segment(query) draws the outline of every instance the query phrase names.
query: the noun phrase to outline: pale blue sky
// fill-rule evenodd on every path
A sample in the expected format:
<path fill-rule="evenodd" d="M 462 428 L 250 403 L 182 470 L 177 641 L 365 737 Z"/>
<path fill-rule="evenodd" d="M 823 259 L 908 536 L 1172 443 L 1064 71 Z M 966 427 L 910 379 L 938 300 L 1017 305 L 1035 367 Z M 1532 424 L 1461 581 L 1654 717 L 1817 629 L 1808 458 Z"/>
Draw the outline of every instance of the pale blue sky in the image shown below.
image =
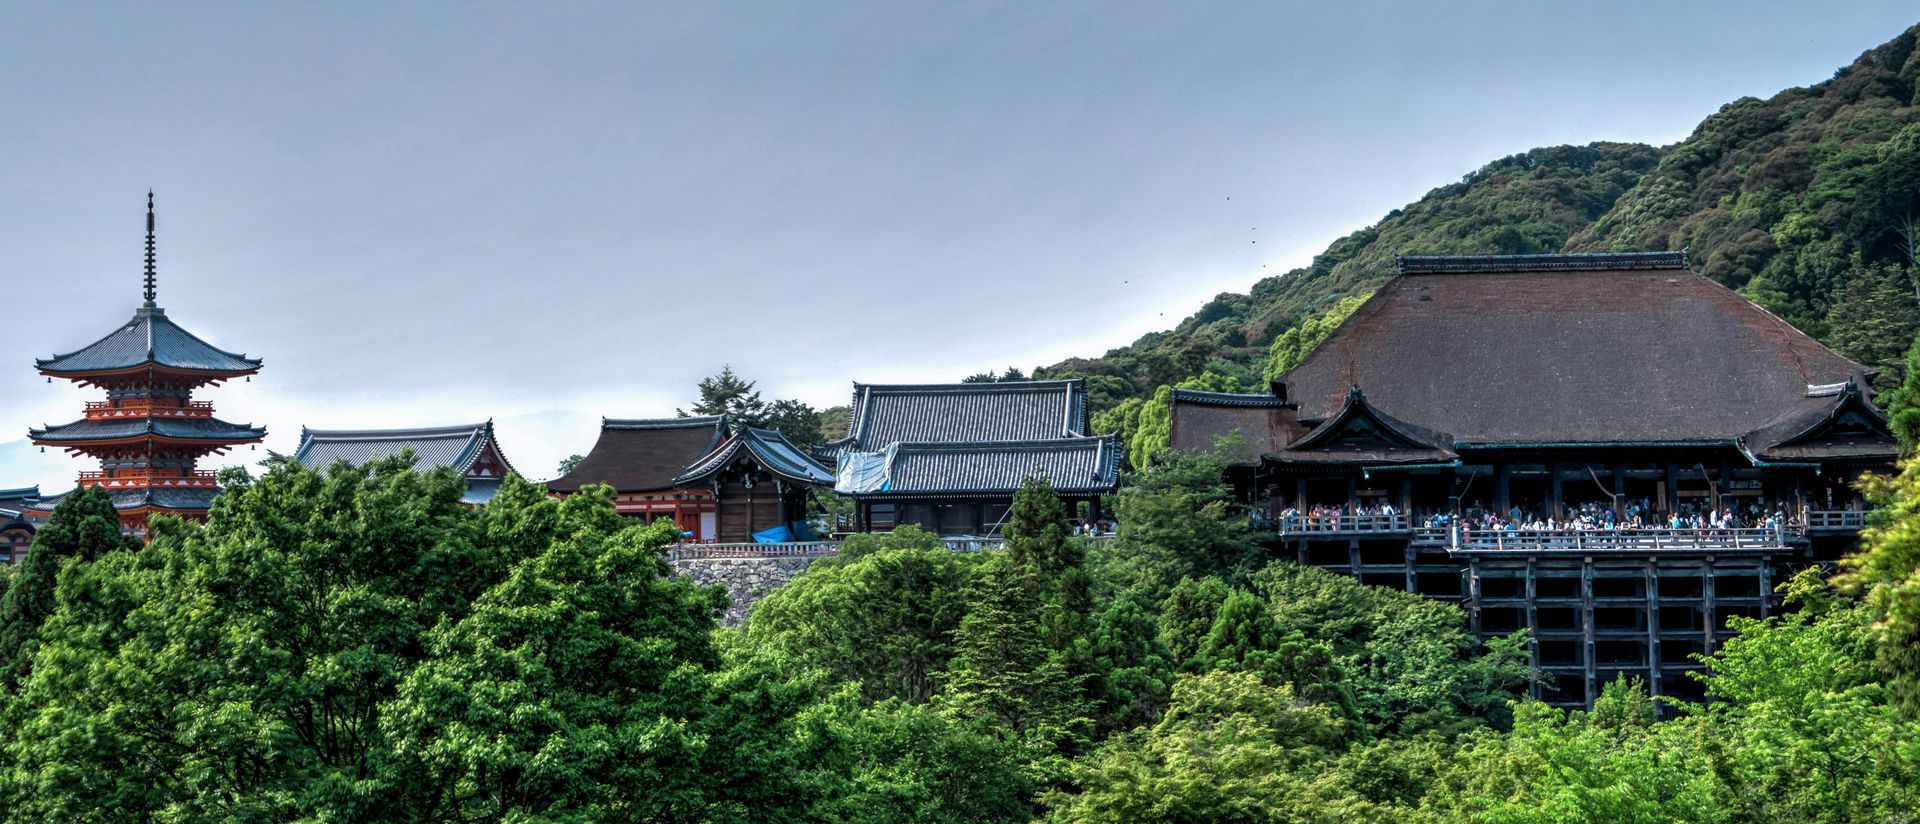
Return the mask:
<path fill-rule="evenodd" d="M 71 419 L 93 394 L 38 379 L 32 358 L 84 345 L 125 319 L 138 302 L 144 191 L 159 191 L 161 302 L 177 320 L 219 345 L 266 358 L 261 377 L 209 393 L 227 419 L 267 424 L 271 449 L 292 450 L 300 427 L 385 427 L 497 419 L 509 457 L 536 479 L 593 442 L 599 416 L 670 415 L 700 377 L 728 362 L 767 391 L 824 406 L 844 401 L 850 381 L 953 380 L 969 372 L 1098 353 L 1175 322 L 1216 293 L 1304 263 L 1329 241 L 1495 158 L 1536 146 L 1607 139 L 1671 143 L 1725 101 L 1815 82 L 1920 19 L 1911 3 L 893 4 L 0 4 L 0 277 L 11 299 L 0 344 L 0 483 L 66 488 L 80 462 L 25 446 L 28 426 Z"/>

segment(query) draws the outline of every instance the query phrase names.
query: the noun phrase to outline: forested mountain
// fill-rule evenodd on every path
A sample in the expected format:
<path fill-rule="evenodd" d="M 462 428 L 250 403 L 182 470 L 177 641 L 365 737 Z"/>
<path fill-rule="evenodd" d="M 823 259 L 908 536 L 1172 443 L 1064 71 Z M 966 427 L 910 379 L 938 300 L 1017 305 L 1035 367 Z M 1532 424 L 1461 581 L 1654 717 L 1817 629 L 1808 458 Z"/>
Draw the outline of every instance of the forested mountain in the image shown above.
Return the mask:
<path fill-rule="evenodd" d="M 1373 226 L 1341 238 L 1304 268 L 1261 280 L 1246 294 L 1220 294 L 1173 330 L 1152 333 L 1094 359 L 1077 358 L 1037 370 L 1037 377 L 1087 376 L 1100 398 L 1114 402 L 1211 371 L 1244 379 L 1257 377 L 1267 347 L 1275 337 L 1347 296 L 1367 292 L 1390 276 L 1395 255 L 1691 249 L 1696 268 L 1821 337 L 1849 276 L 1881 264 L 1911 268 L 1920 201 L 1920 25 L 1862 56 L 1826 82 L 1781 92 L 1768 100 L 1738 99 L 1709 117 L 1685 141 L 1663 148 L 1617 143 L 1542 148 L 1498 160 L 1387 215 Z"/>

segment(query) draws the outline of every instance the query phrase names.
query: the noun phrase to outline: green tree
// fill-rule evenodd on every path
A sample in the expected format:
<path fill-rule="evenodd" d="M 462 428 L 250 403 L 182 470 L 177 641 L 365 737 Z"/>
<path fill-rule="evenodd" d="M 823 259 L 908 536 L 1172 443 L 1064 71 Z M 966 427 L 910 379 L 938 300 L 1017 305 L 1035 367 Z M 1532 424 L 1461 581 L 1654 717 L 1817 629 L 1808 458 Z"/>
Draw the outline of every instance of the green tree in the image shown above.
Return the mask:
<path fill-rule="evenodd" d="M 1864 592 L 1881 616 L 1874 628 L 1879 639 L 1879 657 L 1890 676 L 1888 685 L 1894 701 L 1911 713 L 1920 715 L 1920 459 L 1909 458 L 1901 463 L 1899 474 L 1891 477 L 1865 475 L 1861 487 L 1874 508 L 1869 527 L 1861 534 L 1861 551 L 1843 561 L 1848 573 L 1841 581 L 1852 590 Z"/>
<path fill-rule="evenodd" d="M 1202 668 L 1198 657 L 1223 605 L 1233 591 L 1222 579 L 1210 576 L 1201 578 L 1185 577 L 1172 587 L 1160 606 L 1160 636 L 1176 665 L 1184 669 L 1195 670 Z"/>
<path fill-rule="evenodd" d="M 1855 263 L 1826 318 L 1827 342 L 1842 354 L 1880 373 L 1879 383 L 1885 386 L 1900 386 L 1905 378 L 1904 354 L 1920 331 L 1920 310 L 1906 273 L 1898 267 L 1889 265 L 1865 266 Z"/>
<path fill-rule="evenodd" d="M 966 590 L 980 556 L 947 551 L 937 536 L 907 525 L 890 534 L 850 536 L 839 556 L 816 561 L 789 583 L 774 590 L 754 605 L 742 639 L 747 647 L 788 667 L 817 669 L 836 682 L 857 682 L 864 700 L 872 702 L 894 697 L 917 705 L 936 695 L 938 674 L 946 669 L 954 653 L 954 635 L 967 611 Z"/>
<path fill-rule="evenodd" d="M 1377 731 L 1455 730 L 1487 720 L 1503 724 L 1505 709 L 1529 676 L 1524 632 L 1482 643 L 1468 629 L 1465 613 L 1456 606 L 1385 588 L 1365 585 L 1323 569 L 1275 561 L 1253 577 L 1254 587 L 1266 600 L 1283 634 L 1323 642 L 1331 647 L 1334 664 L 1345 673 L 1361 717 Z"/>
<path fill-rule="evenodd" d="M 1115 434 L 1119 437 L 1126 465 L 1130 469 L 1140 469 L 1134 462 L 1132 445 L 1135 441 L 1139 429 L 1141 409 L 1148 401 L 1134 397 L 1124 399 L 1111 408 L 1093 413 L 1090 419 L 1091 434 Z"/>
<path fill-rule="evenodd" d="M 1149 603 L 1162 599 L 1174 583 L 1190 575 L 1242 578 L 1256 569 L 1265 554 L 1244 511 L 1224 482 L 1225 460 L 1219 453 L 1167 453 L 1153 467 L 1130 476 L 1126 485 L 1110 499 L 1118 525 L 1118 539 L 1101 547 L 1091 563 L 1105 586 L 1139 592 Z"/>
<path fill-rule="evenodd" d="M 1156 389 L 1152 397 L 1136 409 L 1136 419 L 1132 428 L 1133 436 L 1128 443 L 1128 463 L 1135 467 L 1148 467 L 1152 460 L 1167 450 L 1171 441 L 1171 387 L 1163 385 Z"/>
<path fill-rule="evenodd" d="M 1302 321 L 1274 338 L 1268 349 L 1263 375 L 1268 380 L 1277 380 L 1299 364 L 1373 295 L 1371 290 L 1364 293 L 1343 298 L 1320 314 Z"/>
<path fill-rule="evenodd" d="M 111 576 L 63 576 L 60 605 L 21 697 L 26 711 L 11 750 L 17 774 L 59 783 L 31 792 L 23 817 L 70 820 L 79 811 L 115 808 L 130 818 L 158 815 L 207 819 L 369 815 L 372 810 L 412 808 L 425 786 L 385 769 L 392 754 L 379 730 L 384 707 L 408 672 L 426 656 L 426 632 L 462 617 L 474 597 L 505 573 L 508 555 L 479 541 L 478 514 L 461 503 L 465 483 L 449 469 L 416 474 L 410 454 L 360 466 L 338 464 L 323 475 L 282 458 L 259 481 L 231 487 L 214 503 L 205 529 L 158 528 L 148 549 L 110 567 Z M 89 606 L 94 600 L 127 605 L 123 615 Z M 510 477 L 502 491 L 525 483 Z"/>
<path fill-rule="evenodd" d="M 742 379 L 726 364 L 721 373 L 702 379 L 697 386 L 699 397 L 691 406 L 691 411 L 676 410 L 680 417 L 727 415 L 740 424 L 758 426 L 766 411 L 766 403 L 755 389 L 755 382 Z"/>
<path fill-rule="evenodd" d="M 1094 619 L 1089 642 L 1089 670 L 1092 674 L 1091 692 L 1097 736 L 1158 721 L 1169 701 L 1175 670 L 1175 658 L 1160 638 L 1159 626 L 1153 615 L 1134 600 L 1122 598 L 1109 603 Z"/>
<path fill-rule="evenodd" d="M 1358 712 L 1344 673 L 1336 663 L 1326 642 L 1309 640 L 1298 632 L 1287 634 L 1275 620 L 1266 603 L 1253 593 L 1236 589 L 1220 606 L 1213 624 L 1194 657 L 1196 671 L 1228 670 L 1255 674 L 1274 685 L 1288 685 L 1304 699 L 1327 706 L 1342 718 L 1357 718 Z"/>
<path fill-rule="evenodd" d="M 1037 787 L 1027 768 L 1028 750 L 992 719 L 940 707 L 889 701 L 863 708 L 857 701 L 840 700 L 819 704 L 810 715 L 837 744 L 825 767 L 835 787 L 813 810 L 815 820 L 870 824 L 901 822 L 939 822 L 943 824 L 1029 821 L 1032 814 L 1028 800 Z"/>
<path fill-rule="evenodd" d="M 1330 820 L 1317 811 L 1323 806 L 1310 785 L 1312 769 L 1340 745 L 1342 724 L 1323 707 L 1299 701 L 1285 686 L 1272 687 L 1253 674 L 1221 671 L 1177 681 L 1170 709 L 1154 727 L 1141 733 L 1116 737 L 1074 766 L 1073 779 L 1080 792 L 1056 791 L 1044 796 L 1050 820 L 1064 822 L 1270 822 Z"/>
<path fill-rule="evenodd" d="M 575 453 L 563 458 L 559 463 L 557 469 L 558 476 L 565 476 L 573 472 L 584 460 L 584 455 Z"/>
<path fill-rule="evenodd" d="M 821 413 L 801 401 L 783 398 L 767 405 L 765 412 L 756 425 L 779 432 L 803 451 L 809 449 L 825 441 L 822 436 L 823 420 Z"/>
<path fill-rule="evenodd" d="M 997 554 L 987 560 L 967 592 L 970 609 L 956 632 L 956 652 L 947 676 L 954 706 L 993 717 L 1027 741 L 1050 746 L 1069 745 L 1084 736 L 1080 684 L 1046 642 L 1040 623 L 1042 611 L 1029 574 L 1006 554 Z"/>
<path fill-rule="evenodd" d="M 666 525 L 619 527 L 607 489 L 569 497 L 560 505 L 564 536 L 516 568 L 507 579 L 483 594 L 459 623 L 439 625 L 428 639 L 434 658 L 410 673 L 400 686 L 387 724 L 401 752 L 442 796 L 423 812 L 429 818 L 497 819 L 527 813 L 581 817 L 588 820 L 704 820 L 713 810 L 712 784 L 736 750 L 700 736 L 716 696 L 712 673 L 720 663 L 708 635 L 725 598 L 717 588 L 698 590 L 684 579 L 670 578 L 658 551 L 678 538 Z M 777 818 L 778 807 L 762 811 Z"/>
<path fill-rule="evenodd" d="M 107 491 L 98 487 L 85 487 L 65 496 L 55 507 L 46 524 L 35 534 L 31 547 L 0 598 L 0 688 L 11 689 L 28 675 L 43 623 L 56 608 L 56 579 L 62 565 L 70 560 L 86 564 L 109 552 L 137 548 L 141 541 L 122 533 L 120 520 Z"/>
<path fill-rule="evenodd" d="M 1907 349 L 1903 357 L 1903 378 L 1896 384 L 1884 379 L 1876 382 L 1891 387 L 1875 398 L 1876 403 L 1884 410 L 1889 420 L 1890 428 L 1899 440 L 1905 452 L 1911 454 L 1920 443 L 1920 336 Z"/>

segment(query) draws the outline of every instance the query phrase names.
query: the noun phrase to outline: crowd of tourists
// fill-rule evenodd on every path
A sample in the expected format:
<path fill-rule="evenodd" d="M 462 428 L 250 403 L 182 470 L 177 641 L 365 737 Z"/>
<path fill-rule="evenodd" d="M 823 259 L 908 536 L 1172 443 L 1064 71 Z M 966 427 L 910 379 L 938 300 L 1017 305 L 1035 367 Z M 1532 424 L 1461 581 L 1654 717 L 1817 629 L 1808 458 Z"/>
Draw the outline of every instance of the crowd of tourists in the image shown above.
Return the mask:
<path fill-rule="evenodd" d="M 1617 511 L 1610 503 L 1590 502 L 1569 505 L 1563 515 L 1515 504 L 1503 512 L 1474 504 L 1457 513 L 1439 508 L 1409 513 L 1388 503 L 1315 504 L 1304 510 L 1291 504 L 1282 508 L 1275 519 L 1282 527 L 1293 530 L 1332 531 L 1398 528 L 1391 516 L 1408 515 L 1407 524 L 1433 528 L 1450 528 L 1457 521 L 1465 532 L 1503 531 L 1508 532 L 1653 530 L 1709 530 L 1794 528 L 1800 525 L 1796 516 L 1783 506 L 1768 506 L 1759 501 L 1723 502 L 1721 506 L 1687 503 L 1669 511 L 1657 511 L 1648 499 L 1626 500 Z M 1256 516 L 1262 522 L 1270 519 Z"/>

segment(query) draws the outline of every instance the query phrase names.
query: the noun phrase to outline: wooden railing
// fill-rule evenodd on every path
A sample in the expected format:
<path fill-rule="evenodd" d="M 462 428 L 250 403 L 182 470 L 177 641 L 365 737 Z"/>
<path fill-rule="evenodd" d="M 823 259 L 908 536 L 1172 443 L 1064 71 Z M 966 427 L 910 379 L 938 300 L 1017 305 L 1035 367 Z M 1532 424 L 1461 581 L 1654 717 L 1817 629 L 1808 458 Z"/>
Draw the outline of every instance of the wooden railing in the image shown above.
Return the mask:
<path fill-rule="evenodd" d="M 666 549 L 670 560 L 731 557 L 748 558 L 787 557 L 813 557 L 837 554 L 843 542 L 838 540 L 771 543 L 685 543 L 673 545 Z M 941 539 L 948 550 L 959 552 L 975 552 L 1001 549 L 1004 543 L 1002 538 L 963 538 L 950 537 Z M 1093 546 L 1113 539 L 1110 535 L 1084 536 L 1078 539 Z"/>
<path fill-rule="evenodd" d="M 1857 531 L 1865 527 L 1866 512 L 1849 510 L 1807 510 L 1805 521 L 1808 531 L 1836 532 L 1841 531 Z"/>
<path fill-rule="evenodd" d="M 123 471 L 112 473 L 101 471 L 82 471 L 79 475 L 79 485 L 83 487 L 100 487 L 108 489 L 139 488 L 212 488 L 217 486 L 216 472 L 198 469 L 187 474 L 176 470 L 151 470 L 142 472 Z"/>
<path fill-rule="evenodd" d="M 1786 546 L 1784 529 L 1775 528 L 1721 529 L 1538 530 L 1461 529 L 1451 547 L 1457 551 L 1521 552 L 1564 551 L 1570 552 L 1782 549 Z"/>
<path fill-rule="evenodd" d="M 132 400 L 124 401 L 86 402 L 85 407 L 85 417 L 89 419 L 106 420 L 125 418 L 210 418 L 213 414 L 213 404 L 206 401 L 191 401 L 184 403 L 171 401 Z"/>
<path fill-rule="evenodd" d="M 1285 516 L 1276 520 L 1278 531 L 1283 535 L 1302 533 L 1358 533 L 1407 532 L 1411 525 L 1409 517 L 1403 514 L 1386 515 L 1372 514 L 1368 515 L 1303 515 Z"/>

